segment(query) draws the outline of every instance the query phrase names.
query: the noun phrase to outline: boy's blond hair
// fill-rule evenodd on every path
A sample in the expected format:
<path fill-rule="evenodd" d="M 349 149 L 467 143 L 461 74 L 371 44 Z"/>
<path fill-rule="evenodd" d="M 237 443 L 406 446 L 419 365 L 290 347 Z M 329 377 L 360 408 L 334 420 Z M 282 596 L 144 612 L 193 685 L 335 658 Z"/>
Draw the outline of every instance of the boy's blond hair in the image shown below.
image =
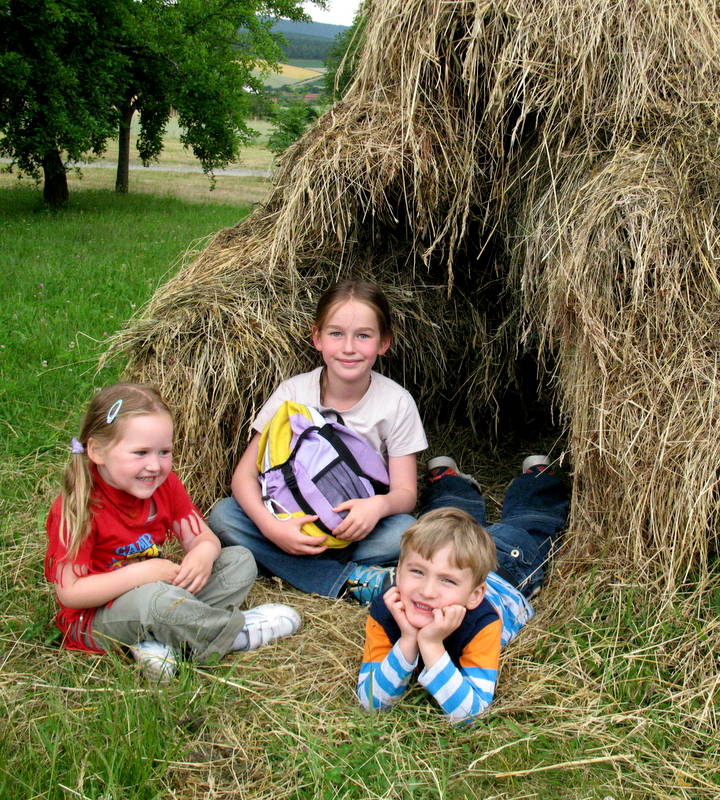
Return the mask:
<path fill-rule="evenodd" d="M 486 529 L 480 525 L 470 514 L 457 508 L 443 507 L 424 514 L 406 530 L 401 539 L 399 565 L 411 550 L 417 553 L 421 558 L 429 560 L 440 550 L 450 544 L 455 566 L 461 569 L 467 568 L 471 570 L 476 587 L 484 583 L 489 572 L 495 569 L 497 564 L 495 543 Z"/>

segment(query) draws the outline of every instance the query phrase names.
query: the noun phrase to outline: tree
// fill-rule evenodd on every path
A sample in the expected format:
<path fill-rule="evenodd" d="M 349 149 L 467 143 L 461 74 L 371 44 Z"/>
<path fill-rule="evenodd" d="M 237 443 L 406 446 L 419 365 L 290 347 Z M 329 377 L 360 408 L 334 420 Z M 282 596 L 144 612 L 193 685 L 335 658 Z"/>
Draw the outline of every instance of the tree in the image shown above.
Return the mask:
<path fill-rule="evenodd" d="M 124 56 L 109 45 L 107 33 L 121 24 L 124 2 L 112 1 L 92 3 L 84 0 L 0 0 L 0 153 L 13 159 L 20 170 L 37 178 L 44 173 L 44 199 L 51 205 L 60 205 L 67 200 L 66 162 L 78 160 L 87 152 L 100 152 L 116 126 L 116 114 L 108 100 L 115 84 L 115 76 L 123 68 Z"/>
<path fill-rule="evenodd" d="M 10 157 L 22 171 L 37 177 L 44 175 L 44 199 L 53 205 L 63 204 L 68 196 L 66 173 L 69 163 L 88 153 L 102 153 L 110 136 L 119 131 L 120 151 L 116 188 L 126 192 L 131 120 L 136 111 L 142 112 L 138 151 L 145 162 L 158 156 L 162 148 L 162 136 L 172 109 L 176 109 L 183 132 L 182 141 L 191 148 L 208 173 L 236 159 L 240 145 L 253 135 L 245 124 L 247 91 L 262 89 L 252 69 L 274 67 L 281 53 L 271 26 L 275 15 L 297 20 L 307 19 L 297 0 L 0 0 L 0 153 Z"/>
<path fill-rule="evenodd" d="M 266 70 L 276 67 L 281 54 L 277 35 L 270 31 L 276 16 L 297 20 L 308 19 L 295 0 L 177 0 L 143 0 L 133 4 L 134 25 L 126 30 L 125 50 L 131 54 L 131 65 L 118 100 L 120 151 L 116 184 L 117 191 L 127 191 L 130 136 L 130 125 L 135 112 L 140 112 L 139 154 L 145 163 L 161 153 L 163 134 L 172 110 L 177 111 L 184 144 L 191 148 L 207 173 L 236 160 L 240 146 L 249 142 L 255 135 L 245 123 L 253 101 L 251 94 L 262 91 L 262 81 L 252 73 L 258 67 Z"/>
<path fill-rule="evenodd" d="M 268 139 L 268 147 L 275 155 L 279 155 L 303 134 L 311 122 L 315 121 L 318 117 L 317 111 L 298 97 L 293 99 L 288 105 L 278 108 L 275 114 L 275 119 L 273 123 L 273 130 Z"/>
<path fill-rule="evenodd" d="M 353 78 L 359 61 L 359 56 L 365 39 L 366 21 L 363 4 L 361 3 L 354 17 L 351 27 L 336 36 L 330 54 L 324 59 L 325 71 L 325 91 L 328 97 L 333 100 L 343 97 Z"/>

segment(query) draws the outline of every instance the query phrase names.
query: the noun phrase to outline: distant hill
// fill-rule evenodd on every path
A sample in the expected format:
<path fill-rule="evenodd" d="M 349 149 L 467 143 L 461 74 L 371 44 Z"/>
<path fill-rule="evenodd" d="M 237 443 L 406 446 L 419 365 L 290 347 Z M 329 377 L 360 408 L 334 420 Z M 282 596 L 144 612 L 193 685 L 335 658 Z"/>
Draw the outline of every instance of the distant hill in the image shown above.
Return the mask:
<path fill-rule="evenodd" d="M 293 35 L 309 36 L 324 39 L 328 39 L 333 40 L 340 33 L 347 30 L 347 26 L 313 22 L 306 23 L 280 19 L 273 25 L 272 31 L 281 33 L 287 38 Z"/>
<path fill-rule="evenodd" d="M 347 26 L 336 25 L 314 22 L 304 23 L 280 19 L 272 27 L 273 32 L 279 33 L 287 40 L 287 44 L 283 45 L 283 52 L 285 60 L 296 59 L 310 59 L 323 60 L 327 57 L 337 35 L 347 30 Z"/>

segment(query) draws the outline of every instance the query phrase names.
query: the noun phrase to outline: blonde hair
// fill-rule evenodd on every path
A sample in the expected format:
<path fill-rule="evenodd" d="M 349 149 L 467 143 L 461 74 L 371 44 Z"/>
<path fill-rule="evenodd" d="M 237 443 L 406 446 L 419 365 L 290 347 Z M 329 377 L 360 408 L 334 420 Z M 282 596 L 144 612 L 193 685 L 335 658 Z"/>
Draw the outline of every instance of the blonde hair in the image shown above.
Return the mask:
<path fill-rule="evenodd" d="M 375 313 L 381 338 L 386 341 L 392 334 L 392 322 L 390 306 L 386 296 L 377 284 L 353 279 L 349 279 L 334 285 L 321 296 L 317 304 L 314 323 L 317 329 L 321 330 L 326 321 L 329 314 L 338 304 L 353 300 L 367 304 Z"/>
<path fill-rule="evenodd" d="M 415 551 L 422 559 L 430 559 L 440 550 L 449 545 L 451 547 L 453 564 L 460 569 L 470 568 L 476 586 L 484 583 L 489 572 L 497 567 L 495 543 L 486 529 L 480 525 L 470 514 L 457 508 L 443 507 L 431 511 L 423 515 L 405 531 L 401 540 L 399 564 L 407 557 L 409 551 Z"/>
<path fill-rule="evenodd" d="M 69 559 L 74 558 L 90 532 L 91 513 L 91 498 L 93 482 L 87 451 L 88 442 L 91 438 L 102 447 L 110 446 L 122 436 L 125 422 L 129 417 L 164 412 L 172 416 L 169 409 L 154 386 L 130 383 L 117 383 L 101 390 L 91 400 L 85 415 L 78 440 L 82 444 L 84 452 L 73 451 L 64 471 L 61 498 L 60 536 Z"/>

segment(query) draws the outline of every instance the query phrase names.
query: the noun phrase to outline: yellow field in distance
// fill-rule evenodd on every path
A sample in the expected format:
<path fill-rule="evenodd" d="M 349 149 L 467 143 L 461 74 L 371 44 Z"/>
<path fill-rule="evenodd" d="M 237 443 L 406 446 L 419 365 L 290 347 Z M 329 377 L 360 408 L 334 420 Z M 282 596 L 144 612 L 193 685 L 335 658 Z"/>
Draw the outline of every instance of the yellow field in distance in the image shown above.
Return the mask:
<path fill-rule="evenodd" d="M 317 70 L 285 64 L 279 64 L 279 74 L 287 78 L 298 81 L 301 81 L 322 75 L 323 73 Z"/>

